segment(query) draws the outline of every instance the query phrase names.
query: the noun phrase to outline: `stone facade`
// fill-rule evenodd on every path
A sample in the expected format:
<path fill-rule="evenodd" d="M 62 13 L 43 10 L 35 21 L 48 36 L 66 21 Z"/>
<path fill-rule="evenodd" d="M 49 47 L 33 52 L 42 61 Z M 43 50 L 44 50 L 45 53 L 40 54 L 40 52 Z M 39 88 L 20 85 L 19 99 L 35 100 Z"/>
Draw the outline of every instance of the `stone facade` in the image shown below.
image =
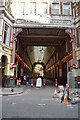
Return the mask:
<path fill-rule="evenodd" d="M 13 29 L 13 24 L 14 18 L 11 16 L 10 11 L 9 2 L 8 4 L 5 0 L 3 1 L 0 0 L 0 58 L 1 62 L 0 66 L 2 75 L 1 74 L 2 78 L 0 80 L 0 84 L 1 82 L 3 86 L 7 83 L 5 82 L 7 78 L 11 77 L 9 76 L 14 76 L 14 71 L 15 70 L 11 69 L 11 61 L 13 48 L 12 47 L 12 43 Z M 4 84 L 3 82 L 4 80 Z"/>

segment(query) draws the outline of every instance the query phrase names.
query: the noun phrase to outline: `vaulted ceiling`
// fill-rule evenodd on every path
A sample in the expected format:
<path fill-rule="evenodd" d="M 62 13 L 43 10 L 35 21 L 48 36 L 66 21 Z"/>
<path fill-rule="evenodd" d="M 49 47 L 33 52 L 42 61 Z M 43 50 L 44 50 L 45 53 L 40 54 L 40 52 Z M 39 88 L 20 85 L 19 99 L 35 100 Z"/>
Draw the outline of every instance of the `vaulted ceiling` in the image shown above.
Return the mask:
<path fill-rule="evenodd" d="M 67 38 L 67 32 L 66 34 L 65 29 L 53 28 L 25 28 L 27 29 L 22 29 L 22 32 L 18 35 L 18 39 L 19 39 L 23 47 L 25 47 L 25 48 L 27 52 L 27 54 L 32 64 L 32 65 L 36 62 L 43 62 L 45 66 L 46 64 L 56 49 L 56 48 L 60 46 L 64 43 Z M 43 54 L 39 51 L 43 48 L 44 49 L 44 53 Z"/>
<path fill-rule="evenodd" d="M 46 64 L 48 60 L 55 50 L 55 47 L 47 46 L 28 46 L 27 48 L 27 52 L 29 56 L 32 63 L 33 64 L 36 62 L 44 62 L 42 63 Z M 39 51 L 43 48 L 44 49 L 44 53 L 43 54 Z"/>

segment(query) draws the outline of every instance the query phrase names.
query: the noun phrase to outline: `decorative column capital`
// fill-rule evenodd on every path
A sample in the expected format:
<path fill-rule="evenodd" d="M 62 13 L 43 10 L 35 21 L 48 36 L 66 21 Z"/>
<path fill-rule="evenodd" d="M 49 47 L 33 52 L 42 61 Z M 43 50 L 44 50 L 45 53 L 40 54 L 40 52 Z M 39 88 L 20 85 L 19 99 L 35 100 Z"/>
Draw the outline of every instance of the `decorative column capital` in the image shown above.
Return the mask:
<path fill-rule="evenodd" d="M 13 37 L 13 42 L 16 41 L 18 41 L 16 40 L 18 39 Z"/>
<path fill-rule="evenodd" d="M 71 42 L 75 42 L 75 38 L 71 38 L 70 42 L 73 43 Z"/>

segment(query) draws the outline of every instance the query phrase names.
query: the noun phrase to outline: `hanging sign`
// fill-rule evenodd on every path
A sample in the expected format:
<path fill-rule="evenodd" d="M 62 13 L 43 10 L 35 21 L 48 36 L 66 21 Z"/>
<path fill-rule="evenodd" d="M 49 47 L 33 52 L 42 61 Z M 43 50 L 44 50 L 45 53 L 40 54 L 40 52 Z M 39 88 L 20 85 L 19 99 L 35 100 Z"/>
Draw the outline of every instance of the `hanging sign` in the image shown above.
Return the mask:
<path fill-rule="evenodd" d="M 11 62 L 11 67 L 9 68 L 13 69 L 11 68 L 16 68 L 16 64 L 12 63 Z"/>

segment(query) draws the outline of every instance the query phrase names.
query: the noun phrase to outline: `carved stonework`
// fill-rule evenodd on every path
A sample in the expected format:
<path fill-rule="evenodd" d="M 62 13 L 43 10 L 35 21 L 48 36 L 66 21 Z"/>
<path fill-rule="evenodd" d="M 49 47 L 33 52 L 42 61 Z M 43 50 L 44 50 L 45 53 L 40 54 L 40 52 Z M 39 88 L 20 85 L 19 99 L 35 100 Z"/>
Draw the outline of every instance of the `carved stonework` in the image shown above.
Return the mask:
<path fill-rule="evenodd" d="M 13 31 L 13 37 L 16 38 L 16 37 L 22 30 L 22 28 L 14 28 Z"/>
<path fill-rule="evenodd" d="M 70 34 L 70 36 L 73 40 L 75 36 L 75 30 L 73 29 L 66 29 L 66 32 L 69 36 Z"/>
<path fill-rule="evenodd" d="M 63 16 L 64 17 L 60 16 L 62 17 L 58 16 L 57 17 L 51 16 L 53 17 L 47 16 L 39 16 L 34 19 L 30 17 L 28 17 L 25 19 L 17 19 L 15 24 L 14 25 L 15 27 L 19 26 L 17 27 L 21 26 L 19 27 L 24 26 L 22 27 L 34 26 L 45 26 L 43 25 L 48 26 L 61 27 L 63 28 L 64 27 L 72 28 L 71 27 L 73 28 L 74 27 L 72 18 L 71 17 L 67 17 L 67 19 Z"/>

